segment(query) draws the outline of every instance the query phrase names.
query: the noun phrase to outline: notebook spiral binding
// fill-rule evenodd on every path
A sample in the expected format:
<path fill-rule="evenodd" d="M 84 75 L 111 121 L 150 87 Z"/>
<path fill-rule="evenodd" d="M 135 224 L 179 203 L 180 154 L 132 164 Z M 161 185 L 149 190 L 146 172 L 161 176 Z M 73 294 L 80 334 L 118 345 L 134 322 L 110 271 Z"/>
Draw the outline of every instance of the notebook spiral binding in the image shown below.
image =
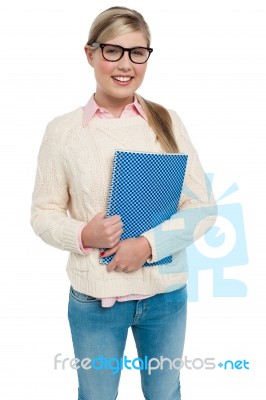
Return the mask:
<path fill-rule="evenodd" d="M 107 208 L 106 215 L 107 217 L 112 215 L 112 209 L 111 204 L 113 203 L 110 201 L 116 197 L 116 193 L 118 189 L 118 185 L 116 184 L 118 180 L 118 174 L 116 173 L 117 169 L 118 162 L 117 160 L 120 153 L 118 152 L 120 151 L 116 151 L 114 155 L 113 164 L 113 166 L 111 178 L 109 195 L 107 203 Z"/>

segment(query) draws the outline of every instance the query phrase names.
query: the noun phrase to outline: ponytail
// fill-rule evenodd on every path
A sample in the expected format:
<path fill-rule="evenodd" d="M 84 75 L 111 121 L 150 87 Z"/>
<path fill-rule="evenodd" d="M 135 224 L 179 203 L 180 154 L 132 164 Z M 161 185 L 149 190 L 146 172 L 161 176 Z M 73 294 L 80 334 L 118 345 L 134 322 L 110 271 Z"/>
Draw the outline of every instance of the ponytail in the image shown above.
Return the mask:
<path fill-rule="evenodd" d="M 165 108 L 158 104 L 147 100 L 143 98 L 140 95 L 136 94 L 135 95 L 142 107 L 147 117 L 148 122 L 151 128 L 154 130 L 156 137 L 162 148 L 167 153 L 178 153 L 178 146 L 175 139 L 173 130 L 173 126 L 171 117 L 169 113 Z"/>

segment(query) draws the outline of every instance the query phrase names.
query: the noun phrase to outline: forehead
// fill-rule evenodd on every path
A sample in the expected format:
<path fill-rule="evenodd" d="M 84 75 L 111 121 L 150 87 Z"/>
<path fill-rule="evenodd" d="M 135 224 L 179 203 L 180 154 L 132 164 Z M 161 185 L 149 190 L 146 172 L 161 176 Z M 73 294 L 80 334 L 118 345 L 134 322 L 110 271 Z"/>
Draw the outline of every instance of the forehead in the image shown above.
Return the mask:
<path fill-rule="evenodd" d="M 144 34 L 140 31 L 135 31 L 133 32 L 125 33 L 125 34 L 118 36 L 116 36 L 106 42 L 106 44 L 114 44 L 119 45 L 123 47 L 128 47 L 128 48 L 132 47 L 141 46 L 146 47 L 147 45 L 147 41 Z"/>

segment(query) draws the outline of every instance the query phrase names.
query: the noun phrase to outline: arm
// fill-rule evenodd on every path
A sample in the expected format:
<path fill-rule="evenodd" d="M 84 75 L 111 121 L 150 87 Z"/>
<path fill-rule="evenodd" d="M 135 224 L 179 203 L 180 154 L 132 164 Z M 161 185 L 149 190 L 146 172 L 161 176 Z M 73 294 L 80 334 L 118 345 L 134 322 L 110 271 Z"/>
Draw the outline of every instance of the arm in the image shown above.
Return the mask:
<path fill-rule="evenodd" d="M 119 216 L 113 216 L 109 218 L 105 218 L 105 213 L 101 212 L 96 215 L 87 223 L 71 217 L 68 212 L 68 208 L 71 200 L 69 193 L 66 159 L 67 146 L 64 143 L 64 132 L 58 123 L 52 122 L 48 126 L 41 145 L 38 158 L 38 164 L 34 190 L 32 198 L 32 206 L 31 223 L 35 233 L 43 239 L 48 244 L 63 250 L 67 250 L 75 253 L 87 255 L 91 252 L 93 248 L 107 248 L 112 247 L 117 244 L 122 233 L 122 223 Z"/>
<path fill-rule="evenodd" d="M 217 213 L 216 204 L 210 185 L 199 160 L 198 155 L 191 142 L 185 128 L 176 113 L 171 113 L 173 121 L 174 129 L 180 153 L 188 154 L 188 164 L 182 193 L 178 211 L 168 220 L 144 233 L 138 238 L 129 239 L 122 241 L 115 247 L 105 252 L 104 257 L 114 254 L 116 255 L 107 267 L 107 271 L 121 271 L 126 270 L 130 272 L 141 268 L 146 261 L 151 263 L 158 261 L 167 256 L 175 254 L 191 244 L 205 233 L 215 222 Z M 147 241 L 141 241 L 144 237 Z"/>
<path fill-rule="evenodd" d="M 79 242 L 79 234 L 85 221 L 80 221 L 70 217 L 67 212 L 69 200 L 68 184 L 66 170 L 64 160 L 64 147 L 56 123 L 52 122 L 48 126 L 46 131 L 39 151 L 37 169 L 34 189 L 32 197 L 31 220 L 31 224 L 35 233 L 43 239 L 48 244 L 63 250 L 67 250 L 81 254 L 87 254 L 81 248 Z"/>
<path fill-rule="evenodd" d="M 175 112 L 171 112 L 175 134 L 180 153 L 188 154 L 188 162 L 184 184 L 179 204 L 179 210 L 168 220 L 141 235 L 149 241 L 152 251 L 152 255 L 148 262 L 155 262 L 167 256 L 175 254 L 191 244 L 203 235 L 215 223 L 217 212 L 216 203 L 211 189 L 211 185 L 206 176 L 201 165 L 198 155 L 190 140 L 185 128 L 180 119 Z"/>

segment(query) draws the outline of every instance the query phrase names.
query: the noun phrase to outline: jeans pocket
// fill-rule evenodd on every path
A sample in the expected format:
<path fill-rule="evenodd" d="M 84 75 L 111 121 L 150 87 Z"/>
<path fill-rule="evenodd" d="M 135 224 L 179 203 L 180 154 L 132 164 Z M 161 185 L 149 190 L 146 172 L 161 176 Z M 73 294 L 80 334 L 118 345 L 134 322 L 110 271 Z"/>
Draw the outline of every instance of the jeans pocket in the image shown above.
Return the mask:
<path fill-rule="evenodd" d="M 100 299 L 94 297 L 80 292 L 75 290 L 71 285 L 70 290 L 70 294 L 72 298 L 76 301 L 80 302 L 81 303 L 94 303 L 101 300 L 98 300 Z"/>

